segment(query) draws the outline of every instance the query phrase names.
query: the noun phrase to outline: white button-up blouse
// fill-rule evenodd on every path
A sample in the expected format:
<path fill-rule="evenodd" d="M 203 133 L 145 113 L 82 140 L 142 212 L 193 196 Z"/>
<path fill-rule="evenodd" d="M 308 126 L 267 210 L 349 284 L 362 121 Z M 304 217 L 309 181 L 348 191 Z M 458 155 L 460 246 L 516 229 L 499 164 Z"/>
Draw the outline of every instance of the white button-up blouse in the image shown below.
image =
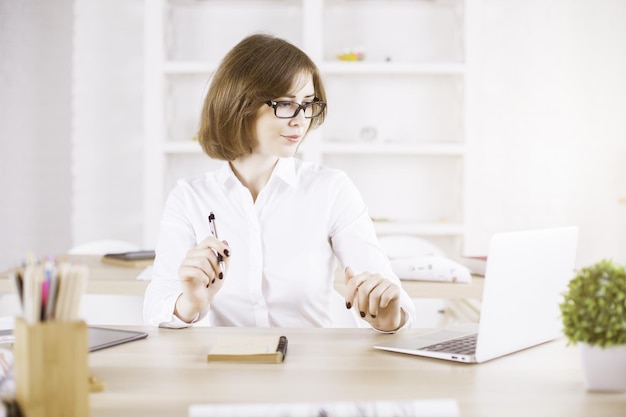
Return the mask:
<path fill-rule="evenodd" d="M 279 159 L 267 185 L 263 188 L 254 203 L 251 195 L 234 174 L 228 162 L 224 162 L 220 169 L 206 174 L 203 178 L 179 181 L 168 197 L 163 215 L 151 280 L 145 295 L 144 318 L 148 324 L 164 327 L 182 327 L 189 326 L 173 315 L 175 301 L 182 292 L 177 271 L 187 252 L 210 234 L 208 214 L 214 212 L 219 238 L 228 242 L 230 249 L 230 262 L 222 287 L 206 310 L 202 311 L 196 321 L 211 326 L 282 327 L 332 327 L 331 302 L 337 302 L 337 297 L 332 297 L 334 276 L 338 260 L 342 268 L 349 266 L 357 273 L 364 271 L 379 273 L 400 285 L 400 280 L 392 271 L 386 255 L 379 243 L 362 197 L 351 180 L 342 171 L 320 166 L 294 158 Z M 402 327 L 410 327 L 415 314 L 412 301 L 403 290 L 400 304 L 410 320 Z"/>

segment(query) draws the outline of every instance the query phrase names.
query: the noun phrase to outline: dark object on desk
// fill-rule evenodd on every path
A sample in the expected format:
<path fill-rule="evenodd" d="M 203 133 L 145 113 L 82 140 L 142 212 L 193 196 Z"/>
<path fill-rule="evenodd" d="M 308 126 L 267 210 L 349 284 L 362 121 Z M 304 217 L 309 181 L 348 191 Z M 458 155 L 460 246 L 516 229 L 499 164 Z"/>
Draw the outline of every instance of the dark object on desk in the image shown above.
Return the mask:
<path fill-rule="evenodd" d="M 287 352 L 288 342 L 286 336 L 253 336 L 249 337 L 223 338 L 217 341 L 212 347 L 207 357 L 208 361 L 260 362 L 267 363 L 280 363 L 284 361 Z"/>
<path fill-rule="evenodd" d="M 110 328 L 92 326 L 88 326 L 88 347 L 90 352 L 91 352 L 118 345 L 133 341 L 142 339 L 147 337 L 148 333 L 140 331 L 134 331 Z M 6 329 L 4 330 L 0 330 L 0 340 L 4 343 L 9 343 L 14 341 L 12 329 Z"/>
<path fill-rule="evenodd" d="M 16 399 L 11 397 L 2 398 L 2 407 L 0 407 L 0 415 L 8 417 L 24 417 L 24 416 L 20 409 Z"/>
<path fill-rule="evenodd" d="M 106 254 L 102 257 L 102 261 L 106 263 L 131 267 L 146 267 L 152 265 L 155 257 L 155 250 L 142 250 L 140 251 L 135 251 L 119 253 L 110 253 Z"/>
<path fill-rule="evenodd" d="M 147 337 L 148 333 L 141 331 L 134 331 L 101 327 L 89 326 L 88 329 L 88 341 L 89 351 L 91 352 L 118 345 L 137 340 L 143 339 Z"/>

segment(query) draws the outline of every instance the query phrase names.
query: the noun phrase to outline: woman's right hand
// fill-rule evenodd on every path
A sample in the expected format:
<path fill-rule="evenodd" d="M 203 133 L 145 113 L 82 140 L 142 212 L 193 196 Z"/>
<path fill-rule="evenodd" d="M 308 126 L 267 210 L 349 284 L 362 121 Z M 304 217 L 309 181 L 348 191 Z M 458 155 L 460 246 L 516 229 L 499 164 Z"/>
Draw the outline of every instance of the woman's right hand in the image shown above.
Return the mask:
<path fill-rule="evenodd" d="M 185 322 L 190 322 L 196 318 L 199 312 L 209 304 L 221 287 L 229 264 L 230 248 L 226 242 L 222 242 L 213 237 L 209 236 L 192 249 L 188 251 L 177 272 L 182 285 L 182 293 L 176 301 L 174 314 Z M 224 262 L 224 270 L 222 270 L 216 252 L 222 255 Z"/>

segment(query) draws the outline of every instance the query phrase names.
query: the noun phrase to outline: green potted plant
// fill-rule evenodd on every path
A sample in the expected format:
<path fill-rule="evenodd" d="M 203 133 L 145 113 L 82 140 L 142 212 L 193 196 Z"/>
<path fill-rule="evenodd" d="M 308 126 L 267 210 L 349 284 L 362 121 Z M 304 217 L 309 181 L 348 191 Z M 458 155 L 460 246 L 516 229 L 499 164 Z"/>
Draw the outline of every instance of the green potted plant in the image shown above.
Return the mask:
<path fill-rule="evenodd" d="M 611 260 L 604 259 L 594 264 L 580 269 L 569 283 L 560 306 L 564 333 L 570 344 L 579 344 L 581 349 L 586 388 L 591 391 L 626 391 L 626 272 L 625 267 Z"/>

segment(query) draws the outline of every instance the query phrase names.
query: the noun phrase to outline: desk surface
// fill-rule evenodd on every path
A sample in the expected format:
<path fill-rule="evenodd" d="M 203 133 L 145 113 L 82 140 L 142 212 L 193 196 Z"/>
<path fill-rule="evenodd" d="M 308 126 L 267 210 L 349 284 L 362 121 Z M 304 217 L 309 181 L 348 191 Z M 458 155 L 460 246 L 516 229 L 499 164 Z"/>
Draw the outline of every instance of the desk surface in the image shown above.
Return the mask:
<path fill-rule="evenodd" d="M 103 263 L 100 256 L 92 255 L 65 255 L 58 257 L 59 261 L 63 259 L 86 265 L 90 268 L 90 275 L 86 291 L 89 294 L 143 295 L 149 281 L 136 279 L 144 268 L 126 267 Z M 482 295 L 484 278 L 475 276 L 470 284 L 410 281 L 403 281 L 403 286 L 412 298 L 480 299 Z M 9 279 L 9 271 L 0 273 L 0 294 L 14 292 Z M 334 285 L 341 294 L 344 286 L 342 281 L 338 279 Z"/>
<path fill-rule="evenodd" d="M 577 347 L 567 347 L 565 340 L 558 340 L 479 365 L 460 364 L 375 350 L 371 346 L 386 338 L 405 337 L 420 330 L 393 335 L 380 334 L 368 329 L 271 329 L 249 328 L 197 328 L 177 330 L 149 328 L 149 338 L 89 354 L 90 369 L 95 377 L 105 380 L 105 391 L 90 394 L 91 417 L 127 416 L 187 416 L 189 405 L 210 403 L 303 402 L 440 399 L 457 398 L 462 417 L 523 416 L 527 415 L 581 417 L 598 416 L 609 417 L 626 415 L 626 394 L 589 393 L 584 388 Z M 255 334 L 285 334 L 290 341 L 286 361 L 282 364 L 207 363 L 206 355 L 211 345 L 221 336 L 248 335 Z"/>

